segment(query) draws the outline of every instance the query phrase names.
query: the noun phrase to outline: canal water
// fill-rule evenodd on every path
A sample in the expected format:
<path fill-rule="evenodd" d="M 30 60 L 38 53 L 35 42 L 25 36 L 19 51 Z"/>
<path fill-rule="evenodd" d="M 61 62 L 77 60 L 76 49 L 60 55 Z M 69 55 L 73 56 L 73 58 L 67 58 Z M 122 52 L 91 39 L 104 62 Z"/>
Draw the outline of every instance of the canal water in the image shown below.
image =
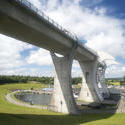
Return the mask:
<path fill-rule="evenodd" d="M 49 105 L 50 104 L 50 100 L 52 95 L 48 94 L 39 94 L 24 92 L 26 93 L 21 93 L 15 94 L 15 97 L 20 100 L 24 102 L 27 102 L 33 104 L 45 105 Z"/>

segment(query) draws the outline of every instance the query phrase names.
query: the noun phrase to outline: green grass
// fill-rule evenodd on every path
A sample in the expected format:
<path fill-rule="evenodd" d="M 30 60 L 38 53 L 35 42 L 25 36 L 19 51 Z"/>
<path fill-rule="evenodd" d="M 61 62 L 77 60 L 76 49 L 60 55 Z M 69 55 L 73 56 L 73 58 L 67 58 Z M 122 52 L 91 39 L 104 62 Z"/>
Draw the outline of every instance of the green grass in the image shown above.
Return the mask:
<path fill-rule="evenodd" d="M 14 104 L 12 104 L 5 99 L 5 95 L 10 92 L 12 91 L 10 90 L 21 89 L 28 89 L 33 88 L 31 87 L 38 89 L 36 88 L 40 88 L 44 86 L 40 84 L 7 84 L 9 85 L 5 84 L 7 85 L 0 85 L 0 113 L 10 113 L 17 114 L 15 113 L 24 114 L 22 113 L 26 114 L 24 113 L 29 114 L 29 113 L 33 114 L 35 113 L 38 114 L 45 113 L 45 114 L 49 112 L 45 110 L 46 111 L 42 111 L 38 109 L 30 108 L 25 107 L 16 105 Z"/>
<path fill-rule="evenodd" d="M 38 84 L 8 84 L 4 85 L 0 85 L 0 125 L 124 125 L 125 121 L 125 114 L 84 114 L 79 116 L 71 115 L 66 115 L 59 113 L 49 112 L 51 111 L 37 109 L 24 107 L 12 104 L 8 102 L 5 98 L 5 94 L 9 93 L 10 91 L 18 88 L 19 89 L 29 89 L 33 87 L 34 88 L 39 88 L 43 86 L 44 85 Z"/>

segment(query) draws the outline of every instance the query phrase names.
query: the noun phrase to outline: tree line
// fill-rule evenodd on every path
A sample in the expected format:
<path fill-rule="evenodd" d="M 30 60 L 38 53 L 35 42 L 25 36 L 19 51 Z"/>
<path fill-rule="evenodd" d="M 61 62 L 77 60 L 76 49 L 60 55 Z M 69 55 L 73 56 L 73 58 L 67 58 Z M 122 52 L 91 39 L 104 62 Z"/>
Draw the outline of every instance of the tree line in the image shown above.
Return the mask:
<path fill-rule="evenodd" d="M 29 76 L 20 76 L 14 75 L 10 76 L 4 75 L 0 75 L 0 84 L 13 83 L 21 83 L 36 82 L 46 84 L 54 84 L 54 78 L 52 77 L 43 77 Z M 76 78 L 72 78 L 72 84 L 77 84 L 82 82 L 82 78 L 78 77 L 74 77 Z"/>
<path fill-rule="evenodd" d="M 43 77 L 29 76 L 23 76 L 13 75 L 9 76 L 5 75 L 0 75 L 0 84 L 13 83 L 23 83 L 34 82 L 38 83 L 36 82 L 40 83 L 47 84 L 54 84 L 54 78 L 52 77 Z M 119 84 L 121 85 L 125 85 L 125 76 L 121 78 L 106 78 L 106 84 L 110 85 L 111 84 L 117 82 L 121 83 Z M 82 83 L 82 78 L 80 77 L 75 77 L 73 78 L 72 79 L 72 84 L 75 84 Z"/>

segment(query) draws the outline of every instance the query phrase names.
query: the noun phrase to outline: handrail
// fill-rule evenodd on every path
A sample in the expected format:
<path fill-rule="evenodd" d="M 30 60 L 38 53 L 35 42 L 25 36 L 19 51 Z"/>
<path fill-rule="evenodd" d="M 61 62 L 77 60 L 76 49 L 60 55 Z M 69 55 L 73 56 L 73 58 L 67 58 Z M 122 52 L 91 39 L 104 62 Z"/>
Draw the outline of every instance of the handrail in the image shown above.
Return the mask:
<path fill-rule="evenodd" d="M 46 21 L 62 32 L 67 36 L 73 40 L 73 41 L 77 42 L 77 43 L 85 48 L 93 54 L 97 56 L 99 55 L 94 51 L 86 46 L 85 47 L 85 43 L 84 45 L 81 41 L 79 41 L 76 34 L 70 32 L 64 28 L 60 25 L 50 18 L 48 17 L 50 16 L 45 15 L 44 12 L 43 12 L 37 8 L 31 3 L 27 0 L 15 0 L 16 2 L 27 8 L 35 13 L 40 17 L 42 17 L 42 19 L 46 20 Z"/>

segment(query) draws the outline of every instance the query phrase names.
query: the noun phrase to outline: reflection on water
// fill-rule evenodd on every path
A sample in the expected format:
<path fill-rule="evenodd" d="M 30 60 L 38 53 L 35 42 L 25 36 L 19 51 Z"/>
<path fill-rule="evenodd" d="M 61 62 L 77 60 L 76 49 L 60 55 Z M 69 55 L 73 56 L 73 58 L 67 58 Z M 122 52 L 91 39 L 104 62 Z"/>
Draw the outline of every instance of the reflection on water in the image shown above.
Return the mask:
<path fill-rule="evenodd" d="M 49 94 L 38 94 L 30 93 L 26 92 L 28 93 L 24 92 L 26 93 L 19 93 L 14 96 L 20 100 L 25 101 L 23 102 L 28 102 L 32 104 L 36 104 L 45 105 L 49 105 L 51 97 L 51 95 Z"/>

